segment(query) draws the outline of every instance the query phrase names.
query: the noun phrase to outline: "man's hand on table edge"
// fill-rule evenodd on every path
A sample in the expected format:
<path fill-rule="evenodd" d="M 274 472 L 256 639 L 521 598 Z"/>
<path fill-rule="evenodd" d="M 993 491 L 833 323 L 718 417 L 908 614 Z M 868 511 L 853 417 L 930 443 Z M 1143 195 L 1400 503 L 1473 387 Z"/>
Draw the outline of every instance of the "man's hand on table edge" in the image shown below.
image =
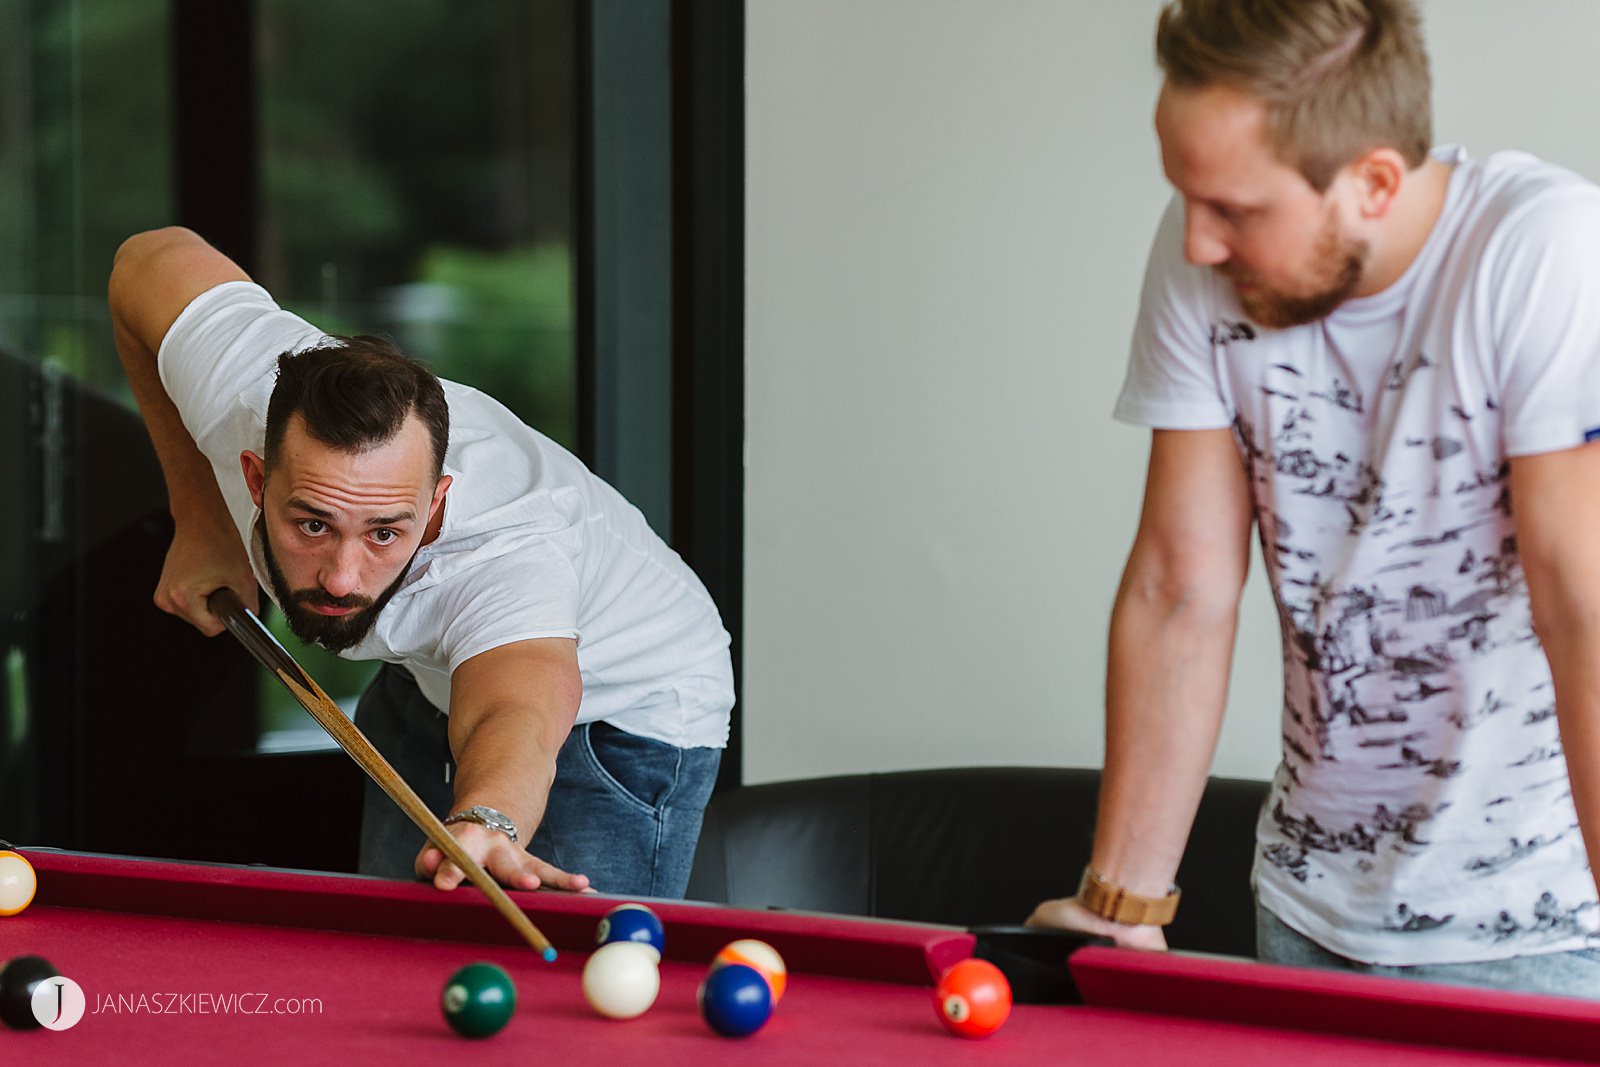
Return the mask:
<path fill-rule="evenodd" d="M 1147 925 L 1135 926 L 1116 922 L 1093 913 L 1082 906 L 1074 896 L 1043 901 L 1026 920 L 1026 926 L 1056 928 L 1109 938 L 1122 947 L 1162 951 L 1167 950 L 1163 927 Z"/>
<path fill-rule="evenodd" d="M 570 873 L 532 855 L 505 834 L 476 823 L 464 821 L 446 827 L 467 853 L 504 887 L 530 890 L 542 887 L 579 892 L 594 892 L 586 875 Z M 452 890 L 466 880 L 465 873 L 454 864 L 444 859 L 442 852 L 430 843 L 424 846 L 416 858 L 415 869 L 418 878 L 431 881 L 440 890 Z"/>

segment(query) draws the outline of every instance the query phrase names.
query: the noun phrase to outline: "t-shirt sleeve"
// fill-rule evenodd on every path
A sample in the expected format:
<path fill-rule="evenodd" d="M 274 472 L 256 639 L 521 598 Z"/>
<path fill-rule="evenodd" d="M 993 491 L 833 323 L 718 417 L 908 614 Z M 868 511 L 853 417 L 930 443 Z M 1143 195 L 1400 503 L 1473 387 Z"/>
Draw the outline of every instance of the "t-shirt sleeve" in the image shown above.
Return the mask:
<path fill-rule="evenodd" d="M 1211 339 L 1212 280 L 1208 272 L 1185 261 L 1183 249 L 1184 223 L 1182 201 L 1174 197 L 1162 219 L 1148 261 L 1125 381 L 1113 414 L 1118 420 L 1159 429 L 1208 429 L 1229 427 L 1233 419 L 1219 384 Z"/>
<path fill-rule="evenodd" d="M 158 352 L 158 368 L 164 388 L 176 406 L 189 433 L 204 451 L 208 437 L 243 404 L 259 407 L 258 418 L 263 415 L 280 353 L 316 345 L 324 336 L 322 332 L 294 314 L 280 309 L 265 290 L 251 282 L 226 282 L 199 295 L 182 311 L 163 339 Z"/>
<path fill-rule="evenodd" d="M 579 584 L 574 562 L 551 538 L 530 539 L 512 552 L 487 560 L 451 584 L 443 603 L 438 604 L 439 617 L 446 619 L 437 653 L 452 673 L 468 659 L 502 645 L 539 638 L 578 638 Z"/>
<path fill-rule="evenodd" d="M 1600 189 L 1576 184 L 1533 200 L 1505 222 L 1486 282 L 1492 289 L 1496 366 L 1507 456 L 1514 456 L 1566 449 L 1600 438 Z"/>

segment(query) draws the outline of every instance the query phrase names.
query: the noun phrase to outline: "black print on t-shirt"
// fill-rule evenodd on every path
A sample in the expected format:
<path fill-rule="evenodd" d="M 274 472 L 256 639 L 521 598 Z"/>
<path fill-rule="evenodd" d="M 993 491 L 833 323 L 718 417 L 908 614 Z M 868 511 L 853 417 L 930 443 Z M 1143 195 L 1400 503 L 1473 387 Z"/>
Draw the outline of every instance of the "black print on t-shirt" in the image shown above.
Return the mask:
<path fill-rule="evenodd" d="M 1232 321 L 1224 319 L 1212 324 L 1209 339 L 1212 346 L 1220 346 L 1240 341 L 1253 341 L 1258 336 L 1255 327 L 1247 321 Z"/>
<path fill-rule="evenodd" d="M 1406 902 L 1400 902 L 1392 915 L 1385 918 L 1383 925 L 1386 930 L 1403 933 L 1417 933 L 1436 929 L 1444 926 L 1454 919 L 1454 914 L 1447 914 L 1441 917 L 1435 917 L 1426 913 L 1414 912 Z"/>
<path fill-rule="evenodd" d="M 1509 461 L 1474 450 L 1486 431 L 1473 420 L 1498 408 L 1493 398 L 1442 405 L 1432 432 L 1393 434 L 1412 384 L 1431 389 L 1445 361 L 1415 350 L 1370 380 L 1331 356 L 1315 369 L 1274 362 L 1261 368 L 1255 400 L 1236 409 L 1233 430 L 1250 478 L 1263 551 L 1278 598 L 1287 678 L 1283 774 L 1268 820 L 1276 832 L 1262 850 L 1263 861 L 1299 883 L 1317 882 L 1337 862 L 1362 873 L 1380 869 L 1380 853 L 1397 852 L 1429 863 L 1430 828 L 1452 801 L 1430 801 L 1441 783 L 1465 776 L 1519 773 L 1506 794 L 1484 804 L 1482 822 L 1506 827 L 1506 837 L 1465 858 L 1462 879 L 1482 880 L 1506 873 L 1575 832 L 1516 833 L 1531 804 L 1545 811 L 1565 786 L 1550 693 L 1496 688 L 1460 692 L 1461 664 L 1536 641 L 1514 536 L 1491 532 L 1510 526 Z M 1343 758 L 1370 775 L 1393 776 L 1393 790 L 1364 784 L 1384 800 L 1330 825 L 1325 795 L 1314 808 L 1295 800 L 1310 768 Z M 1563 907 L 1541 886 L 1533 904 L 1504 908 L 1495 922 L 1477 923 L 1481 910 L 1460 919 L 1495 940 L 1570 933 L 1594 899 Z M 1523 745 L 1498 752 L 1497 767 L 1468 764 L 1447 733 L 1476 731 L 1492 721 L 1528 731 Z M 1442 929 L 1457 920 L 1456 909 L 1419 905 L 1415 899 L 1371 920 L 1375 929 L 1407 934 Z M 1255 339 L 1254 333 L 1224 319 L 1211 327 L 1214 345 Z M 1292 501 L 1298 532 L 1273 501 Z M 1554 772 L 1529 785 L 1528 770 L 1546 766 Z M 1514 879 L 1506 882 L 1507 894 L 1529 891 Z M 1448 521 L 1434 520 L 1448 494 Z"/>
<path fill-rule="evenodd" d="M 1580 916 L 1598 906 L 1592 899 L 1573 906 L 1564 906 L 1551 892 L 1545 891 L 1540 893 L 1526 913 L 1529 917 L 1525 921 L 1516 917 L 1511 910 L 1502 910 L 1492 922 L 1477 924 L 1475 939 L 1499 944 L 1512 941 L 1537 943 L 1555 941 L 1584 934 L 1586 927 Z"/>

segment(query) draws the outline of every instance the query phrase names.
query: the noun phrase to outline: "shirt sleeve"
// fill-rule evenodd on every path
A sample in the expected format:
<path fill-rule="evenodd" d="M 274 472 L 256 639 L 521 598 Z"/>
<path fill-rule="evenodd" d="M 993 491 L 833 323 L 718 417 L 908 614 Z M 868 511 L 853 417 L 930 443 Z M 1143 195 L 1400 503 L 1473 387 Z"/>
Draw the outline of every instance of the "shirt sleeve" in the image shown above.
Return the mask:
<path fill-rule="evenodd" d="M 1533 200 L 1508 218 L 1490 253 L 1491 265 L 1486 277 L 1494 310 L 1495 357 L 1506 454 L 1512 456 L 1566 449 L 1600 438 L 1600 189 L 1575 183 Z"/>
<path fill-rule="evenodd" d="M 533 538 L 514 551 L 486 561 L 449 584 L 449 591 L 437 606 L 439 618 L 446 619 L 437 654 L 452 674 L 466 660 L 502 645 L 539 638 L 578 638 L 579 582 L 572 559 L 548 538 Z"/>
<path fill-rule="evenodd" d="M 1148 261 L 1126 377 L 1113 414 L 1118 420 L 1159 429 L 1209 429 L 1230 427 L 1233 415 L 1222 394 L 1213 352 L 1210 308 L 1215 281 L 1208 270 L 1188 264 L 1183 253 L 1184 220 L 1181 200 L 1174 198 L 1163 216 Z"/>
<path fill-rule="evenodd" d="M 258 409 L 256 417 L 263 417 L 280 353 L 313 346 L 325 337 L 320 330 L 278 306 L 264 289 L 254 283 L 238 281 L 220 284 L 196 297 L 180 314 L 163 339 L 157 354 L 158 368 L 164 388 L 176 406 L 189 433 L 204 451 L 208 438 L 244 404 Z"/>

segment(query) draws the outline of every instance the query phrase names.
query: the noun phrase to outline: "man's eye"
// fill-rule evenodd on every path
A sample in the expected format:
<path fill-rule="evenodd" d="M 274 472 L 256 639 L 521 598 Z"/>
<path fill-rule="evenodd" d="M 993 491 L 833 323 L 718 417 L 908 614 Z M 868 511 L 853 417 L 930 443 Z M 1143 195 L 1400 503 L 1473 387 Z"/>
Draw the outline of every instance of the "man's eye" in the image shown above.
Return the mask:
<path fill-rule="evenodd" d="M 383 528 L 372 531 L 371 537 L 380 545 L 388 545 L 393 543 L 398 537 L 397 531 L 389 529 Z"/>
<path fill-rule="evenodd" d="M 298 524 L 302 532 L 308 535 L 315 536 L 319 535 L 325 531 L 326 527 L 321 520 L 302 520 Z"/>
<path fill-rule="evenodd" d="M 1229 205 L 1218 207 L 1217 212 L 1219 217 L 1226 223 L 1235 226 L 1252 224 L 1260 215 L 1260 208 Z"/>

